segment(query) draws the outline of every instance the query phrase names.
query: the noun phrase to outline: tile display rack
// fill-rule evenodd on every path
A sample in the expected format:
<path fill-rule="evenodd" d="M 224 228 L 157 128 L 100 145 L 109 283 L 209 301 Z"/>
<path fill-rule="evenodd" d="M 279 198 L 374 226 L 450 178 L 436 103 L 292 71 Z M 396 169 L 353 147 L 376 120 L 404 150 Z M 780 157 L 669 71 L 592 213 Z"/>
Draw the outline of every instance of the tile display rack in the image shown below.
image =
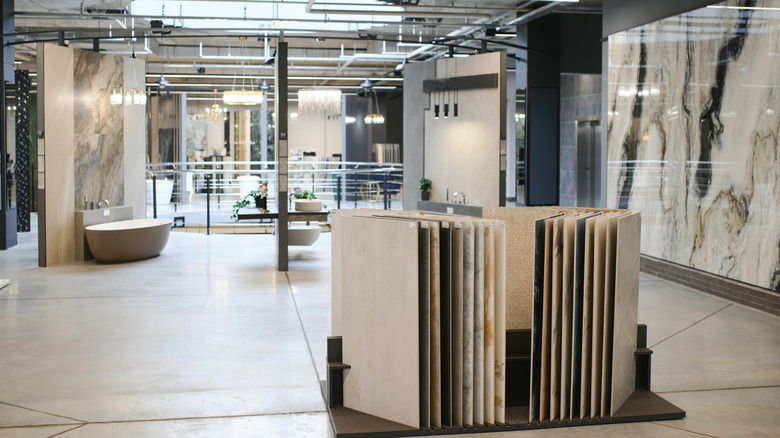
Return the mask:
<path fill-rule="evenodd" d="M 336 438 L 368 438 L 447 435 L 566 427 L 633 422 L 681 419 L 685 417 L 685 411 L 670 403 L 650 390 L 652 351 L 646 347 L 647 325 L 639 324 L 637 328 L 636 369 L 636 380 L 635 391 L 613 416 L 592 419 L 533 422 L 529 423 L 529 410 L 528 406 L 530 378 L 531 330 L 507 330 L 507 379 L 506 383 L 507 401 L 506 422 L 502 424 L 419 429 L 343 407 L 343 375 L 351 366 L 342 362 L 342 337 L 328 337 L 327 342 L 327 379 L 324 383 L 324 390 L 332 427 Z"/>

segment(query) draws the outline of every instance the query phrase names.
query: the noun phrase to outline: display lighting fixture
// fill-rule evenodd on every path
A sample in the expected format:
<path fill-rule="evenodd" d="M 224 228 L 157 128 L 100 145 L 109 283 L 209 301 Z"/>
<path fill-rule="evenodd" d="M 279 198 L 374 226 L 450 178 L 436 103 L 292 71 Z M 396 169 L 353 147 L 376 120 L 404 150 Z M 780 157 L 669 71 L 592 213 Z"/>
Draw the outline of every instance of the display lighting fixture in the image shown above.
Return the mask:
<path fill-rule="evenodd" d="M 298 91 L 298 108 L 300 112 L 304 114 L 309 113 L 336 114 L 341 113 L 341 90 L 337 89 L 319 88 L 312 88 L 308 89 L 302 89 Z"/>
<path fill-rule="evenodd" d="M 209 107 L 205 108 L 206 117 L 208 121 L 214 123 L 218 123 L 225 120 L 226 116 L 226 112 L 217 102 L 217 89 L 214 89 L 214 103 Z"/>
<path fill-rule="evenodd" d="M 147 99 L 143 89 L 139 88 L 113 88 L 109 97 L 109 101 L 111 105 L 146 105 Z"/>
<path fill-rule="evenodd" d="M 384 116 L 379 112 L 378 103 L 378 99 L 376 93 L 374 89 L 375 84 L 368 78 L 361 84 L 361 86 L 367 94 L 368 98 L 371 99 L 371 93 L 373 90 L 376 112 L 366 115 L 364 119 L 365 124 L 370 125 L 384 124 L 385 120 Z"/>
<path fill-rule="evenodd" d="M 236 77 L 233 78 L 233 86 L 231 90 L 227 90 L 223 92 L 222 99 L 225 105 L 249 106 L 260 105 L 263 103 L 263 91 L 256 89 L 251 75 L 247 74 L 241 76 L 241 88 L 236 90 Z M 243 58 L 248 56 L 246 52 L 247 50 L 245 43 L 247 39 L 246 35 L 238 38 L 241 41 L 240 52 Z M 242 58 L 241 63 L 241 68 L 244 72 L 244 61 Z M 247 78 L 249 82 L 247 87 Z"/>
<path fill-rule="evenodd" d="M 123 92 L 121 88 L 115 88 L 111 90 L 110 99 L 110 104 L 113 105 L 121 105 L 123 102 Z"/>

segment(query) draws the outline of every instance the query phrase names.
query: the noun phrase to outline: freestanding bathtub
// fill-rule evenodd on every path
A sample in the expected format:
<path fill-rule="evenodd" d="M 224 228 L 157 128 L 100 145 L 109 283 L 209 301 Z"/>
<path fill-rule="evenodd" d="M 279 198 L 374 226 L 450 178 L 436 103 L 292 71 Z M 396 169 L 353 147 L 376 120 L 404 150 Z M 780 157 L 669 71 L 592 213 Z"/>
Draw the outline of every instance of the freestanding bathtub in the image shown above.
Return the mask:
<path fill-rule="evenodd" d="M 171 231 L 171 221 L 167 219 L 135 219 L 98 224 L 85 227 L 87 240 L 90 250 L 98 261 L 104 263 L 118 263 L 145 259 L 159 255 L 166 245 Z"/>

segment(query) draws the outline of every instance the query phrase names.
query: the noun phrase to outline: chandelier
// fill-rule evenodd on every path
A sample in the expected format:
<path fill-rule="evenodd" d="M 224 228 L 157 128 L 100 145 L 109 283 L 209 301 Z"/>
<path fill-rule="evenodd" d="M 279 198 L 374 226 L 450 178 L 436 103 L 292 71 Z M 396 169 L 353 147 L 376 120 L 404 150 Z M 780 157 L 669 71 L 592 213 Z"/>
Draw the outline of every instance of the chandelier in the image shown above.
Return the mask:
<path fill-rule="evenodd" d="M 341 114 L 341 90 L 337 89 L 319 88 L 312 88 L 310 89 L 302 89 L 298 91 L 298 109 L 300 113 L 312 113 Z"/>
<path fill-rule="evenodd" d="M 261 105 L 263 102 L 263 91 L 259 90 L 255 88 L 252 76 L 248 74 L 243 74 L 244 68 L 244 61 L 242 58 L 241 62 L 242 80 L 240 89 L 236 90 L 236 78 L 234 75 L 232 89 L 223 92 L 222 100 L 225 105 L 231 105 L 248 106 Z M 240 53 L 242 57 L 247 57 L 245 42 L 247 38 L 245 35 L 238 38 L 241 42 Z M 247 77 L 249 84 L 248 90 L 245 88 Z"/>
<path fill-rule="evenodd" d="M 372 113 L 365 116 L 364 121 L 366 125 L 375 124 L 384 124 L 385 120 L 384 116 L 379 112 L 378 99 L 374 87 L 374 83 L 369 80 L 371 79 L 367 78 L 366 79 L 361 85 L 361 86 L 365 91 L 369 99 L 371 99 L 371 93 L 373 90 L 376 110 L 376 113 Z M 370 101 L 369 104 L 370 107 Z"/>
<path fill-rule="evenodd" d="M 206 117 L 209 122 L 214 123 L 218 123 L 226 119 L 226 112 L 217 102 L 217 89 L 214 89 L 215 96 L 214 103 L 209 107 L 205 108 Z"/>

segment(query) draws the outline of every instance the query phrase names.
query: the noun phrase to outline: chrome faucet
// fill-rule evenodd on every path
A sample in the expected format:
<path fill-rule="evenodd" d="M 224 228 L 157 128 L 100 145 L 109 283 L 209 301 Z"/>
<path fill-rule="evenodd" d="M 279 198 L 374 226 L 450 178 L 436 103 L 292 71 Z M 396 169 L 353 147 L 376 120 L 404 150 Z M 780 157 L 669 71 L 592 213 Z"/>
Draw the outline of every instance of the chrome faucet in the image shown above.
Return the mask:
<path fill-rule="evenodd" d="M 110 202 L 106 199 L 102 200 L 98 203 L 98 209 L 102 208 L 102 204 L 105 203 L 107 208 L 111 207 L 110 206 Z"/>

